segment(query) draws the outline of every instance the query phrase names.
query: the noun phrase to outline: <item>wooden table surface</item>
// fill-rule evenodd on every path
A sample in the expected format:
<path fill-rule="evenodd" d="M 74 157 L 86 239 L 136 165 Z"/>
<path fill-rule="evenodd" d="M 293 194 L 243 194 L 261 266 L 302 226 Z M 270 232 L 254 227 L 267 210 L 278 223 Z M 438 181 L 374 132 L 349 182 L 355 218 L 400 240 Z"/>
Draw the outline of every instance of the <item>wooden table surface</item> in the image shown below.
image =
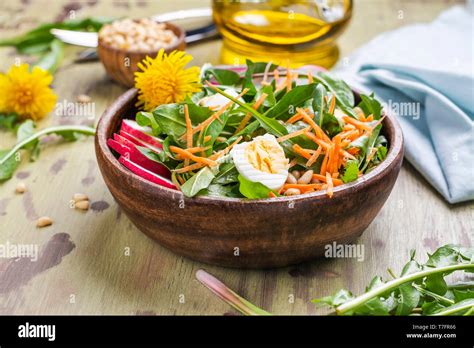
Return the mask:
<path fill-rule="evenodd" d="M 277 314 L 305 314 L 326 313 L 309 302 L 313 298 L 328 295 L 342 287 L 351 289 L 356 294 L 361 292 L 374 275 L 379 274 L 388 277 L 386 270 L 389 266 L 398 272 L 409 257 L 409 250 L 415 248 L 423 260 L 425 254 L 446 243 L 458 243 L 469 246 L 473 239 L 473 204 L 448 205 L 409 164 L 405 163 L 391 195 L 381 212 L 358 241 L 365 249 L 365 259 L 362 263 L 354 259 L 322 259 L 298 266 L 266 271 L 225 269 L 199 263 L 177 256 L 141 234 L 120 210 L 105 185 L 96 163 L 93 139 L 89 138 L 78 142 L 44 146 L 39 162 L 31 163 L 24 159 L 14 179 L 0 185 L 0 243 L 39 245 L 39 261 L 0 259 L 0 314 L 235 314 L 232 309 L 212 294 L 195 279 L 195 271 L 202 268 L 213 274 L 244 297 L 267 310 Z M 78 17 L 105 15 L 140 17 L 172 10 L 203 6 L 203 1 L 61 1 L 29 0 L 18 2 L 3 2 L 0 6 L 0 37 L 8 37 L 22 32 L 43 22 L 64 18 L 72 11 Z M 353 20 L 339 41 L 343 57 L 379 33 L 412 23 L 430 21 L 456 1 L 426 1 L 356 0 Z M 61 101 L 75 102 L 79 93 L 91 96 L 95 110 L 95 120 L 62 117 L 54 113 L 38 125 L 97 122 L 104 108 L 125 90 L 107 79 L 100 63 L 72 64 L 77 48 L 68 47 L 65 61 L 55 76 L 54 87 Z M 219 40 L 188 48 L 197 65 L 207 62 L 218 63 Z M 93 207 L 87 213 L 70 208 L 70 200 L 75 192 L 88 193 Z M 5 71 L 18 56 L 13 48 L 0 48 L 0 69 Z M 35 228 L 35 220 L 45 214 L 55 220 L 52 226 L 41 229 Z M 16 140 L 9 134 L 0 131 L 0 148 L 10 147 Z M 27 183 L 28 191 L 22 195 L 14 194 L 15 187 L 19 181 Z"/>

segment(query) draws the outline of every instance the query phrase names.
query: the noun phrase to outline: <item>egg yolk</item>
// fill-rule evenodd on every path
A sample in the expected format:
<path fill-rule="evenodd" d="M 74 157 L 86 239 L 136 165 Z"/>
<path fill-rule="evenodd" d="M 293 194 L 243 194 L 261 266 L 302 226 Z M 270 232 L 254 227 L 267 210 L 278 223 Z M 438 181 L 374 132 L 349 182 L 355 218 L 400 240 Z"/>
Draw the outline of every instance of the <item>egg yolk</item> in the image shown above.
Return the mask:
<path fill-rule="evenodd" d="M 273 174 L 277 173 L 279 168 L 275 168 L 274 165 L 275 159 L 279 163 L 278 158 L 281 157 L 281 149 L 274 145 L 268 142 L 260 141 L 254 141 L 248 145 L 245 149 L 245 154 L 248 161 L 254 168 L 260 171 Z"/>

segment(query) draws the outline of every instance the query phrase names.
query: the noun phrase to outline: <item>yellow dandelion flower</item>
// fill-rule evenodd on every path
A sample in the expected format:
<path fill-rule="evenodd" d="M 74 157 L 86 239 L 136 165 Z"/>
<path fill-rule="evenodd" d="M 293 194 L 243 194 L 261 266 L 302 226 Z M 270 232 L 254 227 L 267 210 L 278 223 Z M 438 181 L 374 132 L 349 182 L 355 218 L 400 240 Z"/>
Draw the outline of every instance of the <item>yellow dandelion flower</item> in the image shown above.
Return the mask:
<path fill-rule="evenodd" d="M 57 97 L 49 86 L 53 79 L 52 75 L 48 72 L 38 67 L 34 67 L 30 73 L 28 64 L 13 65 L 6 74 L 0 74 L 0 112 L 9 113 L 16 113 L 20 119 L 27 119 L 38 120 L 43 118 L 54 108 Z"/>
<path fill-rule="evenodd" d="M 154 59 L 147 56 L 138 66 L 143 71 L 135 73 L 135 87 L 139 90 L 138 101 L 138 105 L 143 107 L 147 112 L 162 104 L 183 102 L 186 96 L 201 90 L 201 86 L 199 82 L 199 77 L 200 71 L 199 67 L 191 67 L 185 70 L 185 66 L 194 58 L 182 51 L 174 51 L 167 55 L 162 48 Z"/>

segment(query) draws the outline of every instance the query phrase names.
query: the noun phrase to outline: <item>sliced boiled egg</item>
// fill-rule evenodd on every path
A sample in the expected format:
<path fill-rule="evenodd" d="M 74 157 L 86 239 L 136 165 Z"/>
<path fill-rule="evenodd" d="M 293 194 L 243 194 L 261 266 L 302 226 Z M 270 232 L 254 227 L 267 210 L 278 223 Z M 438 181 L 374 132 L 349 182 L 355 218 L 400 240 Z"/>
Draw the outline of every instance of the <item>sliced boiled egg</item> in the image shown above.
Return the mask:
<path fill-rule="evenodd" d="M 230 100 L 224 96 L 218 93 L 215 94 L 210 96 L 208 96 L 203 98 L 199 100 L 198 104 L 202 106 L 207 107 L 213 110 L 216 110 L 227 104 Z M 234 89 L 230 88 L 224 90 L 224 92 L 232 97 L 237 98 L 239 95 Z M 243 102 L 243 98 L 239 98 L 242 102 Z"/>
<path fill-rule="evenodd" d="M 274 136 L 270 134 L 256 137 L 251 141 L 235 145 L 230 154 L 239 173 L 245 178 L 250 181 L 260 183 L 272 190 L 279 190 L 284 184 L 288 176 L 289 162 L 285 155 L 284 151 Z"/>

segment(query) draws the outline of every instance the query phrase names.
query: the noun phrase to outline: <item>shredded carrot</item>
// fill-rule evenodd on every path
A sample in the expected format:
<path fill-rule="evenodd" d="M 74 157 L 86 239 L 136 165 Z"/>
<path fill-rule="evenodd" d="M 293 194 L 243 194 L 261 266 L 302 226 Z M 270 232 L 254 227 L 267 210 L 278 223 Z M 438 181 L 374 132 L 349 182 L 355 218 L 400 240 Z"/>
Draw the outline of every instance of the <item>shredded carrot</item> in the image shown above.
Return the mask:
<path fill-rule="evenodd" d="M 356 128 L 354 125 L 350 124 L 345 124 L 343 128 L 344 131 L 353 130 L 357 129 Z"/>
<path fill-rule="evenodd" d="M 243 130 L 248 123 L 252 117 L 252 113 L 248 112 L 247 113 L 242 120 L 237 128 L 234 133 L 234 135 L 238 133 Z M 252 107 L 256 110 L 261 106 L 268 95 L 266 93 L 262 93 L 262 94 Z"/>
<path fill-rule="evenodd" d="M 216 162 L 207 158 L 201 157 L 196 156 L 188 151 L 175 146 L 170 146 L 169 149 L 173 152 L 177 153 L 178 154 L 183 158 L 187 158 L 195 162 L 200 163 L 211 166 L 213 166 L 217 164 Z"/>
<path fill-rule="evenodd" d="M 311 71 L 309 70 L 307 74 L 308 82 L 310 84 L 314 83 L 313 82 L 313 77 Z"/>
<path fill-rule="evenodd" d="M 340 159 L 339 155 L 340 145 L 340 139 L 339 135 L 336 135 L 334 138 L 334 147 L 332 163 L 333 163 L 331 166 L 331 173 L 337 172 L 339 168 Z"/>
<path fill-rule="evenodd" d="M 301 129 L 278 138 L 277 139 L 278 142 L 282 142 L 287 140 L 301 135 L 309 131 L 311 128 L 309 125 L 308 127 Z"/>
<path fill-rule="evenodd" d="M 303 109 L 299 108 L 295 109 L 303 116 L 303 120 L 311 126 L 314 130 L 316 134 L 319 138 L 324 140 L 328 142 L 330 142 L 329 138 L 319 126 L 314 122 L 313 118 L 308 115 Z"/>
<path fill-rule="evenodd" d="M 212 136 L 211 135 L 207 135 L 204 137 L 204 141 L 205 143 L 212 139 Z"/>
<path fill-rule="evenodd" d="M 228 103 L 223 106 L 215 113 L 208 118 L 193 129 L 193 134 L 194 134 L 202 130 L 212 123 L 214 120 L 219 119 L 219 122 L 223 123 L 222 122 L 219 118 L 226 110 L 228 108 L 233 104 L 233 101 L 229 101 Z M 249 90 L 250 89 L 246 88 L 235 98 L 238 99 L 245 95 Z M 206 83 L 211 89 L 215 90 L 219 90 L 218 88 L 214 86 L 208 81 L 206 81 Z"/>
<path fill-rule="evenodd" d="M 273 191 L 270 191 L 268 195 L 269 195 L 270 198 L 274 198 L 277 197 Z"/>
<path fill-rule="evenodd" d="M 330 174 L 327 171 L 326 175 L 327 189 L 327 194 L 330 199 L 333 195 L 333 180 Z"/>
<path fill-rule="evenodd" d="M 358 154 L 360 150 L 359 148 L 354 147 L 349 149 L 346 151 L 350 154 L 355 156 L 358 155 Z"/>
<path fill-rule="evenodd" d="M 186 182 L 185 181 L 181 176 L 177 175 L 176 177 L 180 184 L 182 185 Z"/>
<path fill-rule="evenodd" d="M 196 147 L 186 148 L 185 150 L 192 154 L 194 154 L 200 152 L 205 151 L 211 148 L 210 146 L 206 147 Z"/>
<path fill-rule="evenodd" d="M 219 136 L 219 137 L 216 138 L 216 141 L 221 142 L 226 142 L 227 140 L 227 138 Z"/>
<path fill-rule="evenodd" d="M 322 164 L 320 170 L 320 174 L 323 175 L 327 172 L 326 171 L 328 161 L 329 151 L 326 151 Z"/>
<path fill-rule="evenodd" d="M 360 121 L 348 116 L 343 116 L 344 121 L 347 123 L 354 125 L 356 128 L 370 132 L 372 131 L 372 127 L 361 121 Z"/>
<path fill-rule="evenodd" d="M 242 136 L 239 136 L 234 142 L 224 149 L 214 154 L 209 157 L 212 160 L 216 160 L 222 156 L 223 155 L 227 154 L 234 146 L 240 142 L 243 138 Z"/>
<path fill-rule="evenodd" d="M 287 92 L 291 91 L 292 87 L 292 74 L 290 68 L 290 61 L 288 58 L 287 62 L 286 77 L 286 86 Z"/>
<path fill-rule="evenodd" d="M 317 150 L 313 153 L 308 161 L 307 161 L 306 165 L 307 167 L 311 167 L 316 161 L 321 153 L 322 149 L 322 146 L 319 146 Z"/>
<path fill-rule="evenodd" d="M 333 114 L 335 109 L 336 102 L 336 98 L 333 94 L 329 108 L 329 110 L 328 110 L 330 114 Z"/>
<path fill-rule="evenodd" d="M 296 122 L 302 119 L 304 117 L 299 113 L 296 114 L 291 117 L 291 118 L 286 121 L 287 124 L 291 124 Z"/>
<path fill-rule="evenodd" d="M 293 147 L 293 149 L 296 153 L 305 158 L 308 160 L 311 158 L 311 154 L 306 150 L 301 147 L 300 145 L 296 144 L 294 144 Z"/>
<path fill-rule="evenodd" d="M 294 158 L 289 162 L 288 167 L 289 168 L 291 168 L 297 164 L 297 160 L 298 159 Z"/>
<path fill-rule="evenodd" d="M 370 115 L 366 118 L 366 121 L 369 122 L 373 121 L 373 114 L 372 114 Z"/>
<path fill-rule="evenodd" d="M 278 67 L 274 69 L 273 72 L 275 83 L 276 84 L 278 84 L 279 78 L 279 76 Z"/>
<path fill-rule="evenodd" d="M 325 175 L 317 174 L 313 174 L 313 178 L 321 181 L 322 182 L 326 183 L 327 181 L 326 177 Z M 343 184 L 343 181 L 339 179 L 333 178 L 332 177 L 333 185 L 334 186 L 338 186 Z"/>
<path fill-rule="evenodd" d="M 201 168 L 205 166 L 204 164 L 200 163 L 194 163 L 194 164 L 184 167 L 174 170 L 174 172 L 179 173 L 184 173 L 190 171 L 196 170 Z"/>

